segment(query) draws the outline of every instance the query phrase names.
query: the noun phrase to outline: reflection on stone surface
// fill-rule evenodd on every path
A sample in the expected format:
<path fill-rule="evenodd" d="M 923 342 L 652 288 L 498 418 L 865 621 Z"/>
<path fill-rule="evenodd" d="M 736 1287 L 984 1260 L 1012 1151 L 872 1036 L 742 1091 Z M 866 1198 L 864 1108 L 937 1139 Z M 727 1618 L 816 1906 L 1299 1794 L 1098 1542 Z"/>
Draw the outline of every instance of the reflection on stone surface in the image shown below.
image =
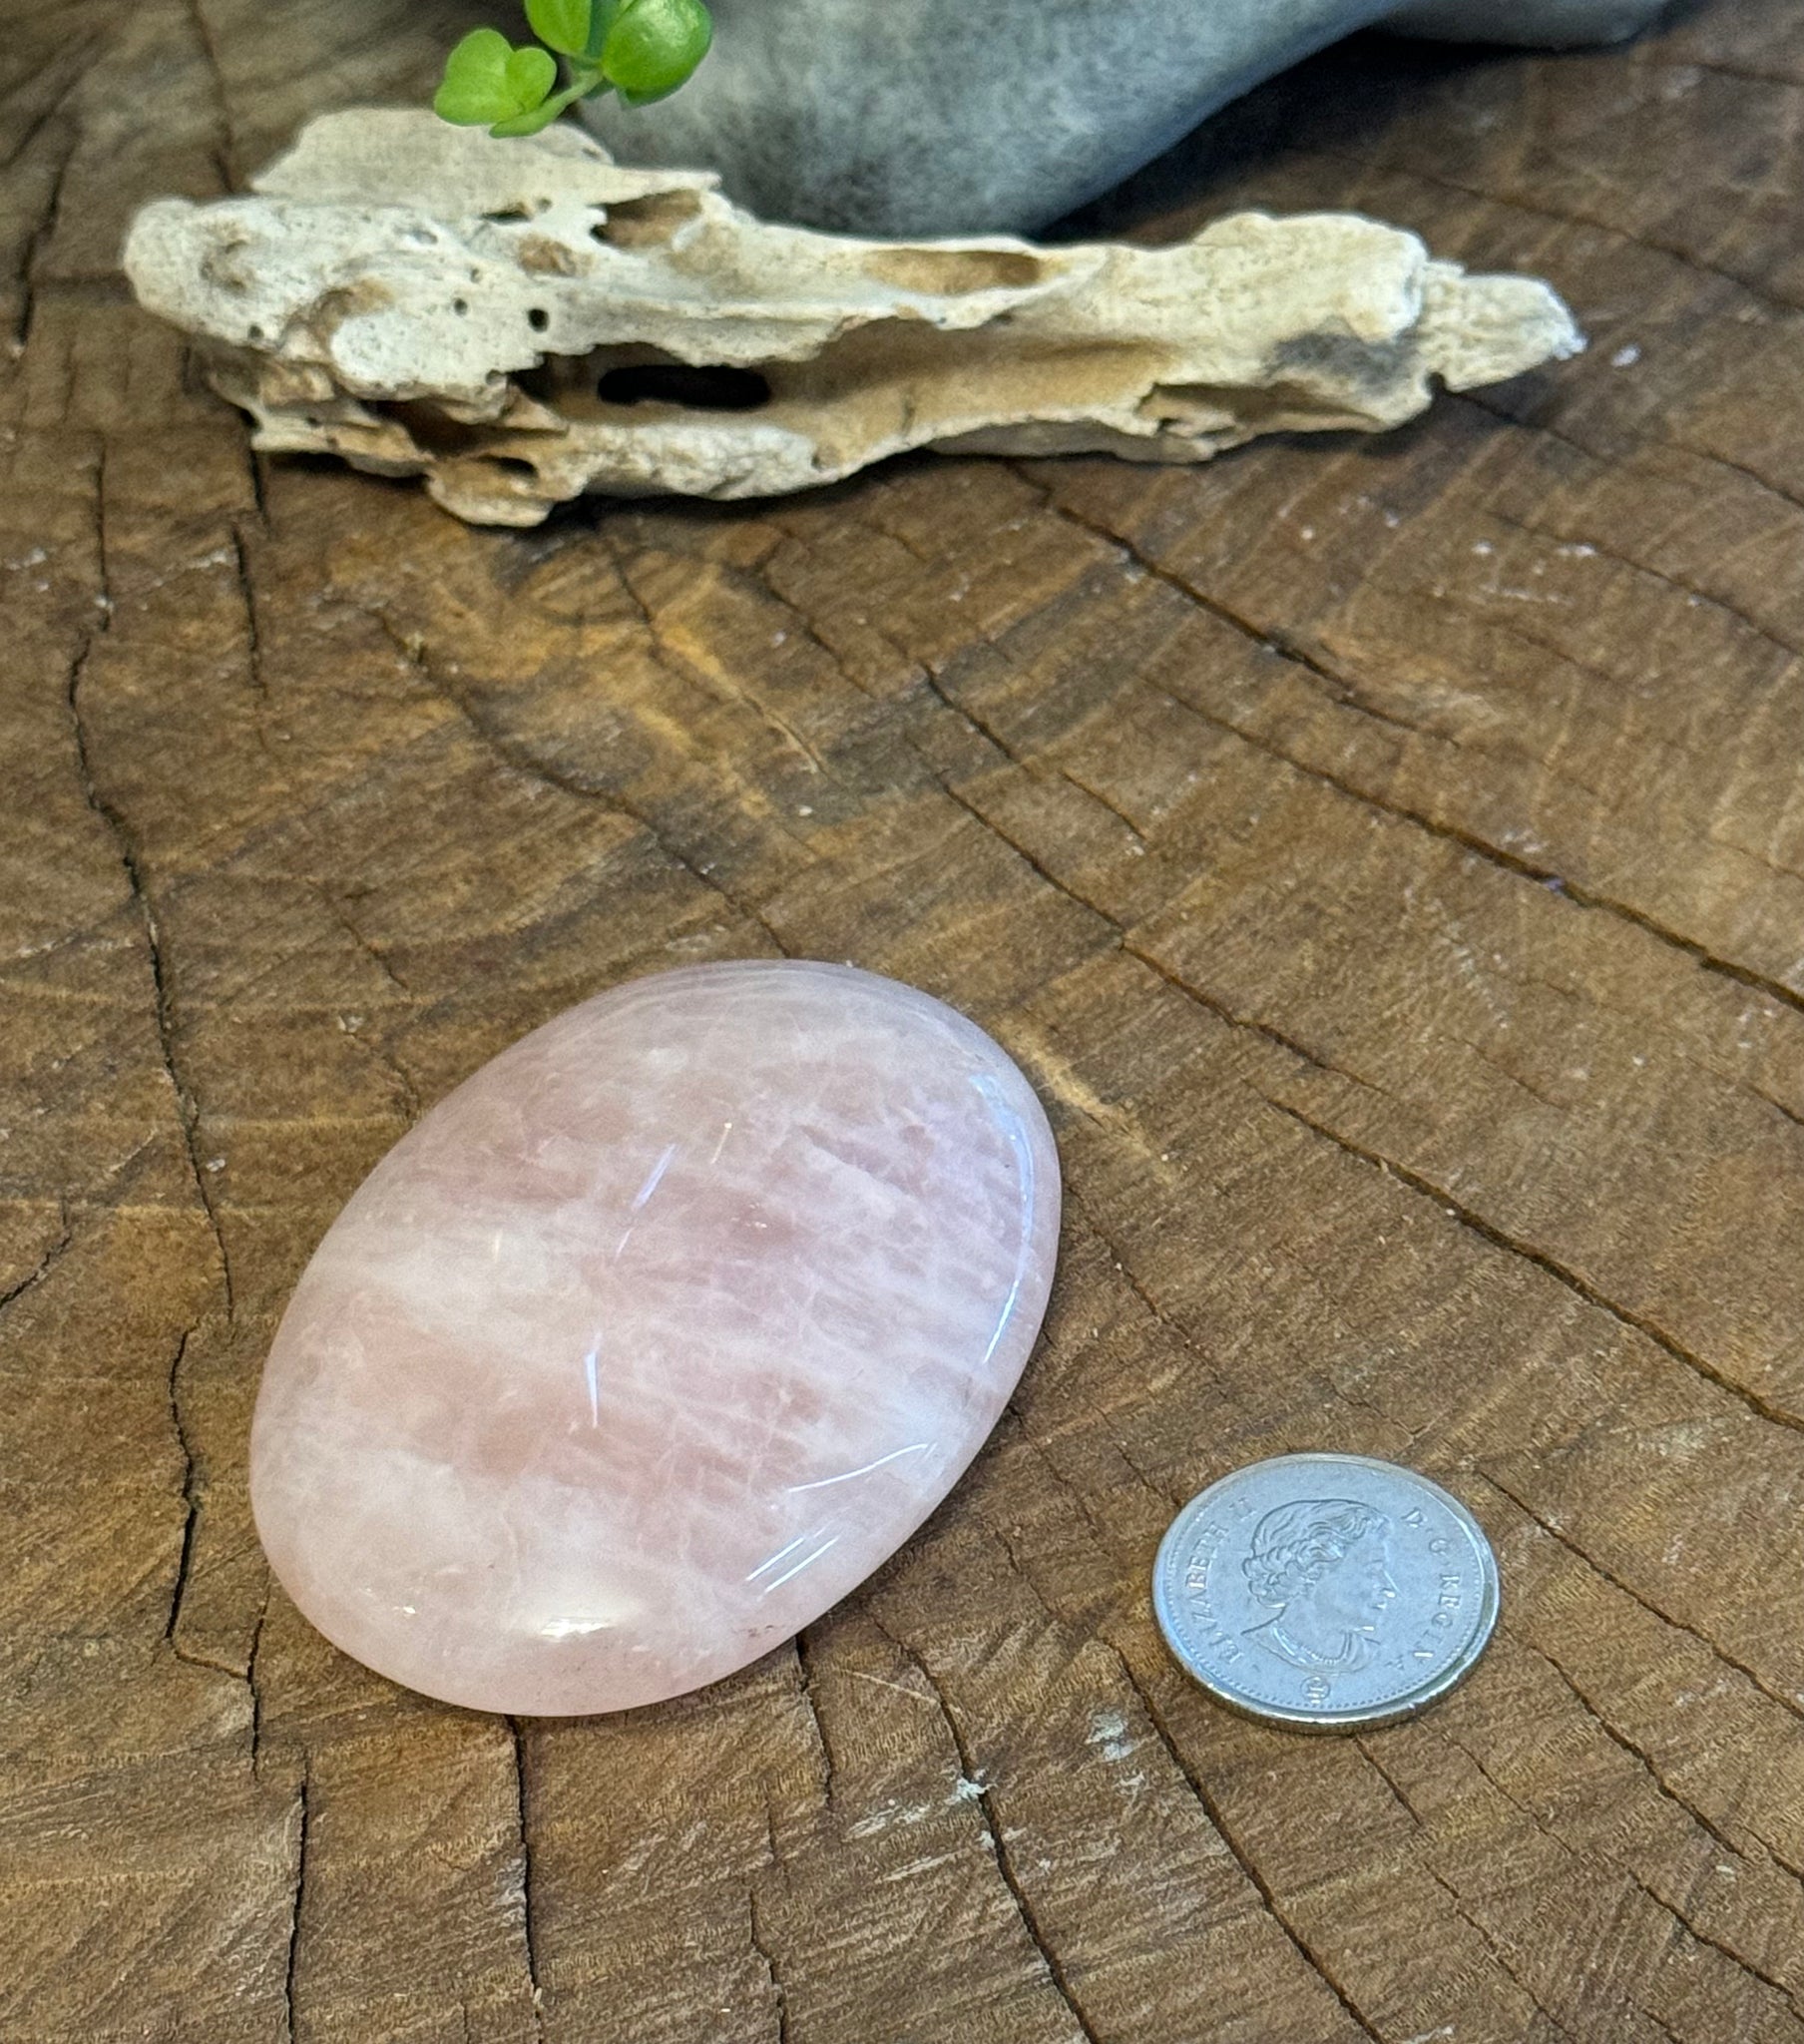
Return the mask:
<path fill-rule="evenodd" d="M 974 1455 L 1020 1374 L 1045 1310 L 1058 1238 L 1059 1162 L 1043 1111 L 1017 1068 L 978 1027 L 919 991 L 842 966 L 762 960 L 679 970 L 631 983 L 570 1010 L 478 1071 L 394 1148 L 346 1206 L 302 1278 L 266 1364 L 251 1444 L 256 1525 L 279 1578 L 306 1616 L 338 1645 L 392 1679 L 457 1704 L 528 1714 L 609 1711 L 681 1693 L 723 1676 L 794 1634 L 876 1568 L 926 1518 Z"/>

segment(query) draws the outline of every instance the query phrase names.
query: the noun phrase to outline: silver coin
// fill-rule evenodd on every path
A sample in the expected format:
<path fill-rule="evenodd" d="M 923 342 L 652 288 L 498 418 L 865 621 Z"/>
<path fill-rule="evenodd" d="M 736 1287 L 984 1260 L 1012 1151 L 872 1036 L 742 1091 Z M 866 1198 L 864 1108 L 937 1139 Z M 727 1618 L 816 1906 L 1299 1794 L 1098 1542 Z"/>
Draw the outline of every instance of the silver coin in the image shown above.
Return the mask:
<path fill-rule="evenodd" d="M 1428 1478 L 1391 1463 L 1348 1454 L 1303 1452 L 1245 1465 L 1204 1490 L 1180 1510 L 1161 1542 L 1154 1569 L 1153 1604 L 1165 1640 L 1187 1672 L 1219 1701 L 1263 1720 L 1313 1732 L 1371 1727 L 1412 1715 L 1456 1686 L 1476 1663 L 1495 1628 L 1500 1586 L 1494 1554 L 1481 1528 L 1460 1502 Z"/>

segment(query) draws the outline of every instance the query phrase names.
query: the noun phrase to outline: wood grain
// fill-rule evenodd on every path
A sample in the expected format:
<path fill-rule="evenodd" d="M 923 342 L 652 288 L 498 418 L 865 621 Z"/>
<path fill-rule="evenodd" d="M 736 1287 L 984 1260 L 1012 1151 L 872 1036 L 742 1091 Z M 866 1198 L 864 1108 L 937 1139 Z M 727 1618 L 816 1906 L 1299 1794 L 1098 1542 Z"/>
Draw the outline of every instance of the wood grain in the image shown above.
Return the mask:
<path fill-rule="evenodd" d="M 0 1573 L 0 2041 L 15 2044 L 1408 2044 L 1804 2039 L 1804 33 L 1788 0 L 1714 0 L 1631 48 L 1556 59 L 1362 42 L 1260 92 L 1137 185 L 1165 233 L 1235 204 L 1369 209 L 1465 262 L 1549 273 L 1593 334 L 1582 360 L 1461 401 L 1386 439 L 1263 445 L 1199 471 L 919 459 L 816 498 L 736 510 L 588 506 L 529 536 L 464 530 L 406 487 L 247 454 L 244 431 L 116 278 L 123 223 L 153 193 L 221 191 L 324 104 L 416 96 L 469 9 L 401 0 L 10 5 L 0 61 L 0 268 L 15 350 L 0 370 L 0 1354 L 8 1565 Z M 798 1644 L 705 1695 L 612 1721 L 505 1724 L 402 1695 L 328 1650 L 269 1585 L 246 1514 L 243 1443 L 260 1358 L 287 1290 L 337 1204 L 417 1113 L 509 1040 L 588 992 L 668 962 L 776 951 L 855 960 L 947 996 L 996 1031 L 1037 1080 L 1060 1129 L 1071 1211 L 1048 1335 L 991 1447 L 920 1539 Z M 1476 1679 L 1418 1725 L 1323 1743 L 1222 1716 L 1165 1659 L 1146 1608 L 1150 1553 L 1177 1502 L 1243 1458 L 1315 1445 L 1408 1459 L 1467 1498 L 1500 1548 L 1505 1624 Z"/>

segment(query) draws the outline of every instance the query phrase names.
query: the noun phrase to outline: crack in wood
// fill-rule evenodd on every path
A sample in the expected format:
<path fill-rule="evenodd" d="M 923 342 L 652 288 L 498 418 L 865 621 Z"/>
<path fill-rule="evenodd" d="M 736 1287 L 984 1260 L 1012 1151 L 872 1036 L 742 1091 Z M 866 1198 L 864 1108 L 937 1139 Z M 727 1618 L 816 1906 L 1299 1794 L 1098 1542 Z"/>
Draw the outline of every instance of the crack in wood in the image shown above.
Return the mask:
<path fill-rule="evenodd" d="M 300 875 L 297 882 L 314 894 L 336 925 L 406 1000 L 410 1017 L 418 1005 L 415 989 L 398 972 L 387 953 L 369 939 L 326 883 L 310 875 Z M 376 1041 L 370 1029 L 344 1030 L 347 1040 L 391 1081 L 399 1099 L 399 1119 L 408 1126 L 420 1119 L 424 1106 L 416 1083 L 397 1053 Z"/>
<path fill-rule="evenodd" d="M 359 951 L 371 961 L 395 989 L 412 1000 L 416 990 L 400 975 L 388 954 L 368 938 L 341 902 L 324 882 L 309 878 L 304 883 L 310 887 L 340 929 L 348 936 Z"/>
<path fill-rule="evenodd" d="M 283 1978 L 284 2033 L 288 2044 L 298 2044 L 295 2014 L 295 1992 L 303 1891 L 307 1873 L 309 1837 L 309 1780 L 304 1765 L 296 1791 L 295 1810 L 298 1818 L 294 1850 L 294 1867 Z"/>
<path fill-rule="evenodd" d="M 654 659 L 671 676 L 691 686 L 708 687 L 710 678 L 697 672 L 692 663 L 671 648 L 652 608 L 632 581 L 632 564 L 625 560 L 611 537 L 606 541 L 623 589 L 634 606 L 648 638 Z M 739 680 L 730 680 L 732 699 L 747 706 L 807 761 L 810 770 L 830 780 L 839 778 L 804 735 Z"/>
<path fill-rule="evenodd" d="M 30 341 L 40 284 L 36 273 L 39 256 L 49 246 L 58 225 L 65 184 L 81 139 L 77 133 L 57 160 L 46 202 L 23 241 L 17 271 L 21 294 L 12 337 L 15 354 L 22 354 Z M 90 64 L 107 39 L 105 31 L 85 37 L 61 54 L 60 62 L 50 70 L 53 94 L 43 109 L 30 121 L 0 165 L 0 173 L 15 168 L 88 80 Z"/>
<path fill-rule="evenodd" d="M 746 1896 L 750 1947 L 764 1965 L 774 2006 L 775 2035 L 773 2044 L 790 2044 L 790 2016 L 786 1983 L 773 1946 L 764 1931 L 756 1875 L 747 1883 Z M 764 1808 L 767 1871 L 775 1874 L 780 1864 L 775 1838 L 773 1816 L 767 1800 Z"/>
<path fill-rule="evenodd" d="M 236 1304 L 232 1270 L 221 1218 L 212 1194 L 201 1149 L 199 1106 L 177 1060 L 174 1000 L 161 920 L 145 874 L 143 859 L 121 807 L 106 794 L 97 777 L 93 749 L 82 709 L 82 690 L 96 643 L 111 631 L 114 609 L 109 582 L 106 513 L 107 464 L 103 442 L 93 477 L 100 624 L 81 638 L 69 667 L 65 704 L 84 801 L 106 830 L 124 874 L 146 947 L 153 989 L 155 1027 L 163 1072 L 172 1090 L 190 1175 L 217 1254 L 226 1321 L 234 1320 Z M 181 1407 L 180 1370 L 194 1324 L 181 1337 L 167 1377 L 170 1410 L 184 1464 L 182 1495 L 186 1517 L 165 1636 L 173 1643 L 191 1570 L 201 1507 L 197 1459 Z"/>
<path fill-rule="evenodd" d="M 1723 1939 L 1702 1928 L 1694 1919 L 1637 1873 L 1629 1869 L 1630 1878 L 1641 1893 L 1695 1941 L 1726 1959 L 1740 1971 L 1780 1997 L 1794 2015 L 1804 2016 L 1804 2003 L 1786 1983 Z"/>
<path fill-rule="evenodd" d="M 1489 1464 L 1476 1464 L 1478 1474 L 1551 1538 L 1596 1576 L 1666 1626 L 1694 1640 L 1716 1660 L 1742 1676 L 1761 1695 L 1795 1719 L 1804 1718 L 1804 1704 L 1776 1687 L 1747 1663 L 1731 1654 L 1718 1641 L 1670 1613 L 1604 1564 L 1536 1507 Z"/>
<path fill-rule="evenodd" d="M 1029 771 L 1029 764 L 1009 746 L 1003 737 L 991 724 L 948 691 L 940 663 L 926 662 L 919 666 L 921 680 L 929 695 L 953 715 L 964 728 L 989 744 L 1007 765 Z"/>
<path fill-rule="evenodd" d="M 265 1572 L 264 1588 L 248 1647 L 243 1677 L 250 1699 L 249 1750 L 252 1777 L 260 1777 L 262 1771 L 263 1701 L 258 1672 L 258 1661 L 270 1600 L 273 1578 Z"/>
<path fill-rule="evenodd" d="M 57 164 L 44 210 L 24 241 L 19 263 L 20 300 L 11 341 L 15 353 L 23 353 L 31 342 L 38 299 L 37 267 L 41 252 L 49 245 L 57 230 L 65 186 L 76 152 L 74 140 Z"/>
<path fill-rule="evenodd" d="M 1317 144 L 1321 154 L 1367 172 L 1408 179 L 1427 187 L 1559 225 L 1592 231 L 1619 245 L 1671 259 L 1692 273 L 1731 284 L 1751 298 L 1789 316 L 1804 310 L 1804 301 L 1780 295 L 1769 282 L 1757 282 L 1745 274 L 1711 262 L 1675 243 L 1661 241 L 1570 208 L 1558 209 L 1511 194 L 1474 187 L 1448 177 L 1444 172 L 1429 172 L 1416 163 L 1386 163 Z"/>
<path fill-rule="evenodd" d="M 1059 1469 L 1046 1446 L 1027 1425 L 1013 1397 L 1005 1407 L 1005 1417 L 1013 1422 L 1022 1444 L 1048 1476 L 1057 1492 L 1071 1500 L 1097 1543 L 1098 1549 L 1121 1562 L 1124 1544 L 1121 1527 L 1102 1515 L 1088 1493 Z M 982 1522 L 1008 1553 L 1011 1565 L 1050 1616 L 1057 1622 L 1057 1614 L 1030 1567 L 1018 1552 L 1003 1525 L 987 1514 Z M 1106 1417 L 1092 1411 L 1099 1438 L 1115 1451 L 1152 1495 L 1165 1502 L 1164 1494 L 1150 1484 L 1113 1438 Z M 1140 1559 L 1135 1546 L 1131 1558 Z"/>
<path fill-rule="evenodd" d="M 262 667 L 262 645 L 255 593 L 244 535 L 240 523 L 234 519 L 229 523 L 229 539 L 234 575 L 245 620 L 246 648 L 246 670 L 252 694 L 265 706 L 269 703 L 269 694 Z M 250 472 L 256 473 L 254 462 Z"/>
<path fill-rule="evenodd" d="M 1267 1915 L 1311 1973 L 1321 1981 L 1359 2031 L 1374 2044 L 1386 2044 L 1383 2035 L 1294 1922 L 1268 1878 L 1228 1820 L 1218 1798 L 1210 1791 L 1171 1734 L 1162 1714 L 1125 1654 L 1111 1644 L 1110 1651 L 1138 1700 L 1158 1743 Z"/>
<path fill-rule="evenodd" d="M 207 16 L 204 0 L 182 0 L 210 80 L 216 108 L 218 139 L 212 154 L 222 191 L 229 193 L 234 183 L 235 136 L 228 95 L 214 30 Z"/>
<path fill-rule="evenodd" d="M 184 1464 L 182 1493 L 186 1514 L 175 1580 L 173 1584 L 164 1638 L 174 1643 L 190 1572 L 200 1512 L 196 1454 L 183 1417 L 179 1386 L 180 1370 L 194 1327 L 189 1327 L 180 1336 L 168 1371 L 167 1392 L 173 1426 Z"/>
<path fill-rule="evenodd" d="M 1124 1248 L 1099 1219 L 1080 1185 L 1073 1181 L 1065 1187 L 1065 1196 L 1091 1235 L 1107 1254 L 1113 1267 L 1155 1323 L 1177 1342 L 1184 1353 L 1201 1365 L 1212 1384 L 1225 1389 L 1219 1370 L 1194 1335 L 1167 1314 L 1131 1267 Z"/>
<path fill-rule="evenodd" d="M 1638 1892 L 1697 1942 L 1717 1951 L 1754 1979 L 1780 1995 L 1797 2014 L 1801 2008 L 1785 1984 L 1714 1936 L 1700 1929 L 1678 1906 L 1657 1892 L 1633 1865 L 1619 1859 L 1620 1871 Z M 1597 1865 L 1591 1854 L 1576 1846 L 1505 1784 L 1478 1745 L 1453 1734 L 1450 1741 L 1465 1755 L 1481 1778 L 1564 1855 L 1578 1865 Z"/>
<path fill-rule="evenodd" d="M 1701 447 L 1687 441 L 1668 438 L 1655 444 L 1728 471 L 1754 484 L 1760 492 L 1775 499 L 1792 512 L 1804 511 L 1804 498 L 1791 493 L 1751 466 L 1717 450 Z M 1794 651 L 1794 657 L 1804 657 L 1804 649 Z M 1718 608 L 1726 608 L 1719 599 L 1714 599 Z"/>
<path fill-rule="evenodd" d="M 945 1695 L 926 1664 L 902 1643 L 874 1613 L 867 1613 L 876 1629 L 925 1682 L 953 1747 L 967 1799 L 974 1807 L 985 1832 L 991 1856 L 1021 1924 L 1040 1959 L 1052 1987 L 1069 2012 L 1085 2044 L 1104 2044 L 1077 1992 L 1065 1964 L 1043 1928 L 997 1818 L 990 1785 L 975 1768 L 970 1747 Z"/>
<path fill-rule="evenodd" d="M 1135 843 L 1144 850 L 1150 848 L 1152 841 L 1138 826 L 1130 815 L 1105 791 L 1086 780 L 1068 766 L 1061 764 L 1057 769 L 1061 778 L 1114 815 L 1128 829 Z"/>
<path fill-rule="evenodd" d="M 1246 1032 L 1295 1057 L 1316 1071 L 1360 1087 L 1363 1092 L 1383 1092 L 1372 1082 L 1341 1067 L 1275 1025 L 1238 1011 L 1218 996 L 1181 975 L 1154 952 L 1125 940 L 1124 952 L 1143 965 L 1184 998 L 1239 1031 Z"/>
<path fill-rule="evenodd" d="M 86 640 L 71 667 L 66 702 L 75 742 L 83 789 L 88 805 L 106 826 L 113 840 L 146 941 L 155 996 L 155 1017 L 163 1068 L 176 1099 L 178 1123 L 199 1202 L 215 1243 L 227 1320 L 235 1316 L 234 1282 L 221 1219 L 209 1187 L 199 1139 L 200 1109 L 182 1075 L 175 1054 L 176 1026 L 172 993 L 160 920 L 145 877 L 142 860 L 121 812 L 101 791 L 94 774 L 91 751 L 80 708 L 80 692 L 92 643 Z"/>
<path fill-rule="evenodd" d="M 689 875 L 741 919 L 757 926 L 781 956 L 792 954 L 756 905 L 740 899 L 661 832 L 650 816 L 614 787 L 598 786 L 548 761 L 488 723 L 458 689 L 433 666 L 423 641 L 401 634 L 384 610 L 368 609 L 361 611 L 380 629 L 427 688 L 454 711 L 484 749 L 515 773 L 607 811 L 638 827 L 661 855 Z"/>
<path fill-rule="evenodd" d="M 46 1249 L 35 1267 L 10 1286 L 0 1290 L 0 1312 L 27 1295 L 48 1277 L 70 1248 L 74 1239 L 67 1202 L 59 1198 L 59 1236 Z"/>
<path fill-rule="evenodd" d="M 1120 938 L 1124 926 L 1104 908 L 1056 876 L 1035 853 L 987 815 L 968 797 L 948 781 L 942 780 L 941 784 L 948 797 L 999 841 L 1057 894 L 1088 914 L 1101 919 Z"/>
<path fill-rule="evenodd" d="M 516 1814 L 520 1856 L 519 1917 L 535 2037 L 543 2035 L 544 1995 L 540 1977 L 533 1898 L 533 1854 L 529 1824 L 530 1800 L 526 1743 L 520 1720 L 512 1715 L 504 1719 L 510 1741 L 516 1796 Z"/>
<path fill-rule="evenodd" d="M 830 1809 L 836 1805 L 838 1761 L 833 1742 L 828 1732 L 816 1687 L 817 1675 L 806 1628 L 791 1642 L 797 1683 L 797 1693 L 807 1713 L 821 1752 L 824 1771 L 822 1789 L 823 1803 Z"/>
<path fill-rule="evenodd" d="M 50 96 L 36 114 L 29 116 L 24 128 L 0 161 L 0 172 L 11 171 L 21 162 L 41 135 L 63 111 L 85 81 L 93 57 L 106 39 L 104 33 L 93 33 L 64 47 L 55 63 L 44 66 L 39 76 L 48 87 Z"/>
<path fill-rule="evenodd" d="M 1017 1915 L 1042 1961 L 1056 1991 L 1069 2010 L 1086 2044 L 1102 2043 L 1076 1993 L 1071 1976 L 1040 1921 L 1033 1902 L 1023 1882 L 997 1818 L 990 1786 L 974 1772 L 968 1749 L 951 1713 L 942 1706 L 942 1713 L 958 1752 L 962 1777 L 977 1788 L 972 1799 L 987 1833 L 998 1871 L 1015 1904 Z"/>
<path fill-rule="evenodd" d="M 1804 993 L 1718 953 L 1640 910 L 1571 879 L 1544 862 L 1527 859 L 1410 805 L 1389 801 L 1328 770 L 1308 765 L 1269 742 L 1180 698 L 1166 698 L 1168 703 L 1214 728 L 1234 736 L 1306 777 L 1316 780 L 1366 807 L 1416 827 L 1475 856 L 1498 869 L 1531 881 L 1544 890 L 1557 883 L 1560 896 L 1580 908 L 1599 912 L 1640 930 L 1686 956 L 1703 969 L 1747 987 L 1804 1014 Z"/>
<path fill-rule="evenodd" d="M 1588 545 L 1594 555 L 1718 613 L 1780 654 L 1788 664 L 1804 659 L 1804 648 L 1780 637 L 1702 585 L 1654 567 L 1646 561 L 1620 551 L 1588 532 L 1569 533 L 1537 525 L 1505 512 L 1493 504 L 1487 512 L 1499 525 L 1549 543 Z M 1492 418 L 1523 432 L 1544 435 L 1584 454 L 1599 470 L 1607 466 L 1610 458 L 1546 421 L 1523 421 L 1469 393 L 1455 397 Z M 1673 451 L 1690 453 L 1705 461 L 1716 459 L 1665 443 Z M 1736 470 L 1759 482 L 1748 470 Z M 1779 494 L 1764 484 L 1770 494 Z"/>
<path fill-rule="evenodd" d="M 1651 1317 L 1609 1297 L 1577 1271 L 1545 1251 L 1516 1238 L 1420 1174 L 1394 1160 L 1363 1147 L 1292 1106 L 1273 1100 L 1270 1106 L 1349 1156 L 1380 1172 L 1435 1205 L 1464 1228 L 1492 1245 L 1546 1273 L 1578 1297 L 1653 1343 L 1661 1351 L 1728 1396 L 1757 1418 L 1794 1432 L 1804 1432 L 1804 1417 L 1774 1403 L 1685 1345 Z"/>
<path fill-rule="evenodd" d="M 794 597 L 785 594 L 771 579 L 774 555 L 784 546 L 800 547 L 793 535 L 784 533 L 756 563 L 735 570 L 739 578 L 774 602 L 794 623 L 805 639 L 826 657 L 839 679 L 854 693 L 868 701 L 876 701 L 850 671 L 840 654 L 822 634 L 813 619 Z M 901 663 L 917 674 L 922 672 L 920 664 L 909 660 L 896 649 Z"/>
<path fill-rule="evenodd" d="M 1660 1797 L 1672 1803 L 1736 1860 L 1746 1857 L 1745 1851 L 1693 1803 L 1669 1787 L 1648 1755 L 1601 1714 L 1564 1666 L 1553 1655 L 1531 1643 L 1516 1629 L 1507 1625 L 1501 1628 L 1518 1648 L 1550 1669 L 1578 1705 L 1583 1715 L 1598 1731 L 1634 1763 Z M 1786 1864 L 1775 1851 L 1771 1855 L 1781 1866 Z M 1795 1877 L 1799 1869 L 1786 1867 Z"/>
<path fill-rule="evenodd" d="M 1216 595 L 1168 569 L 1119 531 L 1076 510 L 1016 460 L 1007 465 L 1037 494 L 1049 514 L 1100 540 L 1156 583 L 1180 596 L 1191 606 L 1220 621 L 1260 651 L 1303 670 L 1325 685 L 1331 699 L 1371 720 L 1389 725 L 1413 736 L 1421 736 L 1423 728 L 1380 708 L 1367 699 L 1357 678 L 1340 671 L 1306 648 L 1296 635 L 1274 625 L 1258 623 Z"/>
<path fill-rule="evenodd" d="M 1497 868 L 1542 886 L 1558 879 L 1563 896 L 1578 906 L 1614 917 L 1677 949 L 1704 968 L 1748 986 L 1804 1014 L 1804 993 L 1728 958 L 1624 901 L 1571 880 L 1546 862 L 1530 859 L 1414 805 L 1389 799 L 1330 769 L 1306 762 L 1255 731 L 1182 698 L 1160 692 L 1164 703 L 1251 747 L 1294 771 L 1372 809 L 1406 823 L 1478 857 Z M 1108 544 L 1141 570 L 1270 655 L 1340 687 L 1334 672 L 1273 639 L 1269 633 L 1143 552 L 1130 538 L 1078 512 L 1055 496 L 1048 485 L 1033 482 L 1051 513 Z M 1462 400 L 1525 430 L 1549 430 L 1528 427 L 1467 394 Z M 1341 693 L 1335 699 L 1361 714 L 1373 714 L 1358 698 Z M 1801 657 L 1798 650 L 1776 639 L 1773 643 L 1790 656 Z M 1506 524 L 1518 524 L 1491 506 L 1490 514 Z M 1745 619 L 1739 620 L 1765 639 L 1771 637 Z M 1720 600 L 1699 595 L 1721 608 Z"/>
<path fill-rule="evenodd" d="M 1578 2044 L 1513 1962 L 1506 1947 L 1485 1923 L 1469 1908 L 1459 1890 L 1442 1874 L 1431 1858 L 1422 1862 L 1425 1871 L 1447 1897 L 1457 1916 L 1476 1933 L 1496 1965 L 1510 1979 L 1542 2018 L 1552 2026 L 1557 2036 L 1571 2044 Z M 1355 1734 L 1354 1743 L 1369 1767 L 1379 1778 L 1433 1851 L 1433 1841 L 1429 1826 L 1398 1781 L 1373 1751 L 1368 1739 Z"/>

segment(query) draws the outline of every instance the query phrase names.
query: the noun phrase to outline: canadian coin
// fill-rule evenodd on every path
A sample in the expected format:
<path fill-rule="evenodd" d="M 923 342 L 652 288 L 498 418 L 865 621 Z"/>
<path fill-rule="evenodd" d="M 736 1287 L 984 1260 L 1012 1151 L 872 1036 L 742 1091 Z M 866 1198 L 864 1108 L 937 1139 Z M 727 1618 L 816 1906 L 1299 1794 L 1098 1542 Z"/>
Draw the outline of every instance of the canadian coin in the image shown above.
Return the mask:
<path fill-rule="evenodd" d="M 1391 1463 L 1349 1454 L 1301 1452 L 1243 1466 L 1206 1488 L 1181 1509 L 1162 1540 L 1154 1567 L 1153 1606 L 1166 1641 L 1187 1672 L 1219 1701 L 1263 1720 L 1311 1731 L 1367 1728 L 1412 1715 L 1461 1682 L 1483 1652 L 1499 1615 L 1499 1581 L 1494 1554 L 1479 1524 L 1459 1501 L 1426 1477 Z"/>

